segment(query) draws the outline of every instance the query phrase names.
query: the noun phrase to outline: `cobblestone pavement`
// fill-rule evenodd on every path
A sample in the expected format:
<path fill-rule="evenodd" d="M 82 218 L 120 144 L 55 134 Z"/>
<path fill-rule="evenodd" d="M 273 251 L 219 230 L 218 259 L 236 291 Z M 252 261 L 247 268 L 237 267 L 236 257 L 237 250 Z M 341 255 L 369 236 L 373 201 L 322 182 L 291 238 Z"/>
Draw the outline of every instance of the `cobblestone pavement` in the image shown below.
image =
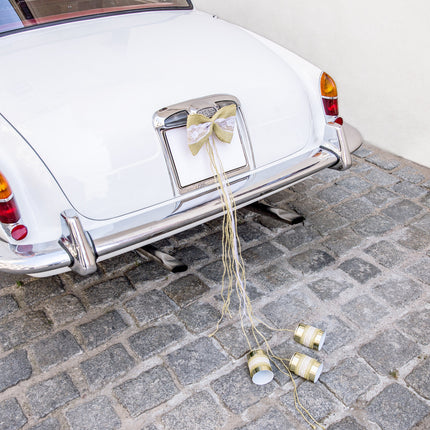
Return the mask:
<path fill-rule="evenodd" d="M 188 272 L 174 274 L 132 252 L 101 264 L 98 273 L 85 279 L 71 274 L 41 280 L 0 274 L 0 426 L 1 430 L 24 429 L 136 429 L 140 430 L 171 429 L 308 429 L 294 409 L 292 382 L 278 370 L 272 383 L 259 387 L 252 384 L 247 371 L 244 345 L 237 316 L 225 319 L 214 338 L 209 337 L 219 317 L 222 301 L 220 297 L 220 221 L 215 221 L 157 244 L 189 265 Z M 277 327 L 292 327 L 301 320 L 327 330 L 327 338 L 323 351 L 311 353 L 325 364 L 324 372 L 316 385 L 297 378 L 300 401 L 331 430 L 383 429 L 387 430 L 430 429 L 430 291 L 430 171 L 366 145 L 354 156 L 354 165 L 347 173 L 328 170 L 268 199 L 282 207 L 292 207 L 307 218 L 304 223 L 292 227 L 272 218 L 242 209 L 239 214 L 239 228 L 254 310 L 262 320 Z M 268 333 L 277 352 L 288 357 L 296 350 L 310 353 L 293 341 L 289 333 Z"/>

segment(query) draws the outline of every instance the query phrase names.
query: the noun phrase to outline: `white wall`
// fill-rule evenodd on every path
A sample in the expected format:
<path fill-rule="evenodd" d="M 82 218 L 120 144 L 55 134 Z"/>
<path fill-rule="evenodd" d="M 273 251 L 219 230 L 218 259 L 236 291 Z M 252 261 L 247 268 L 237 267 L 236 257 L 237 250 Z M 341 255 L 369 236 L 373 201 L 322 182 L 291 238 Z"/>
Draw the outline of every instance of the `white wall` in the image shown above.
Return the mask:
<path fill-rule="evenodd" d="M 217 15 L 221 18 L 240 25 L 264 36 L 290 49 L 320 67 L 336 80 L 340 95 L 340 107 L 342 116 L 361 131 L 366 141 L 389 151 L 430 167 L 430 0 L 362 0 L 358 1 L 336 0 L 193 0 L 195 7 Z"/>

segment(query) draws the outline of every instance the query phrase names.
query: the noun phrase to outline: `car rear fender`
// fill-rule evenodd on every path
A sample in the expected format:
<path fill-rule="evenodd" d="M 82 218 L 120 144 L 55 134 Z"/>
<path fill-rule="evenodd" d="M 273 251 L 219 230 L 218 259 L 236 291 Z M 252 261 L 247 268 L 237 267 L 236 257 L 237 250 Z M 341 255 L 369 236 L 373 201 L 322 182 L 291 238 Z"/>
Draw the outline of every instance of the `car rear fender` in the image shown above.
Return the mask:
<path fill-rule="evenodd" d="M 18 243 L 23 245 L 44 242 L 61 236 L 61 225 L 59 221 L 59 214 L 70 205 L 53 177 L 45 165 L 25 140 L 9 122 L 0 113 L 0 139 L 1 145 L 0 170 L 7 179 L 14 193 L 15 199 L 21 214 L 21 221 L 28 229 L 28 236 Z M 12 243 L 17 243 L 7 235 L 4 229 L 0 227 L 0 238 Z"/>
<path fill-rule="evenodd" d="M 326 122 L 322 105 L 320 87 L 320 81 L 322 70 L 306 60 L 276 43 L 266 38 L 247 30 L 244 30 L 285 61 L 286 64 L 294 71 L 306 90 L 313 118 L 314 136 L 316 136 L 318 141 L 322 141 L 324 136 Z"/>

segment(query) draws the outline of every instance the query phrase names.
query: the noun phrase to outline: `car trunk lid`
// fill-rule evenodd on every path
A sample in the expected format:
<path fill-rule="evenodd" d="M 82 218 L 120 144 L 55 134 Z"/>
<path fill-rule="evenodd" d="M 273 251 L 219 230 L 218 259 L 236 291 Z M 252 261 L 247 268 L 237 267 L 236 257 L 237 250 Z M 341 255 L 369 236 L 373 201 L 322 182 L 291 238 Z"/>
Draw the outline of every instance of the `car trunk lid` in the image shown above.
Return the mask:
<path fill-rule="evenodd" d="M 312 119 L 306 94 L 299 79 L 285 63 L 246 32 L 202 13 L 161 11 L 131 14 L 67 23 L 6 36 L 0 39 L 0 53 L 2 60 L 0 87 L 1 94 L 0 111 L 19 131 L 47 166 L 74 208 L 87 218 L 100 220 L 118 217 L 174 199 L 178 192 L 170 175 L 162 145 L 153 124 L 153 115 L 160 108 L 192 98 L 221 93 L 232 94 L 240 100 L 251 141 L 255 168 L 300 151 L 312 138 Z"/>

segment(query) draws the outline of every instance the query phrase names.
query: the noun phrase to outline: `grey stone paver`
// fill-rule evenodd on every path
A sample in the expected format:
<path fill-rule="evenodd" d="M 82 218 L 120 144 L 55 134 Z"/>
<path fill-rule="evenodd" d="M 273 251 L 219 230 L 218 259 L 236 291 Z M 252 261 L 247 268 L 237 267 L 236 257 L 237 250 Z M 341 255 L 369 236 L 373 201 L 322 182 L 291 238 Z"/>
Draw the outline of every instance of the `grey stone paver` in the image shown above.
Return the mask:
<path fill-rule="evenodd" d="M 47 333 L 52 329 L 51 324 L 43 311 L 37 311 L 35 312 L 31 312 L 24 315 L 0 324 L 0 343 L 5 350 L 8 350 L 12 348 L 34 339 Z"/>
<path fill-rule="evenodd" d="M 348 225 L 348 220 L 339 215 L 331 210 L 325 210 L 327 211 L 317 213 L 307 217 L 305 221 L 305 225 L 313 226 L 321 235 L 326 236 L 330 234 L 334 231 Z"/>
<path fill-rule="evenodd" d="M 383 298 L 383 299 L 394 307 L 401 308 L 410 303 L 417 300 L 422 296 L 423 290 L 422 286 L 419 283 L 407 278 L 391 278 L 384 279 L 382 283 L 378 283 L 373 290 L 377 295 Z"/>
<path fill-rule="evenodd" d="M 350 416 L 348 416 L 340 421 L 330 426 L 329 426 L 327 430 L 366 430 L 366 428 L 360 424 L 358 423 L 356 419 Z"/>
<path fill-rule="evenodd" d="M 360 396 L 366 393 L 373 386 L 379 383 L 379 378 L 370 368 L 356 359 L 348 358 L 337 366 L 332 370 L 321 375 L 321 381 L 345 403 L 345 405 L 350 406 L 355 403 Z"/>
<path fill-rule="evenodd" d="M 207 303 L 200 303 L 196 302 L 187 307 L 182 309 L 178 314 L 178 318 L 183 322 L 188 330 L 194 333 L 199 333 L 216 326 L 221 317 L 221 313 L 216 308 L 211 305 Z"/>
<path fill-rule="evenodd" d="M 409 166 L 405 166 L 396 171 L 395 175 L 404 180 L 408 181 L 412 183 L 419 183 L 423 181 L 424 181 L 425 177 L 414 168 Z"/>
<path fill-rule="evenodd" d="M 265 235 L 262 231 L 246 223 L 243 223 L 238 225 L 237 231 L 241 241 L 246 243 L 247 242 L 257 241 L 257 240 L 261 239 L 263 240 Z"/>
<path fill-rule="evenodd" d="M 64 292 L 60 278 L 56 277 L 53 277 L 48 280 L 36 280 L 23 285 L 20 289 L 21 289 L 25 303 L 30 306 L 33 306 L 42 301 L 60 294 Z"/>
<path fill-rule="evenodd" d="M 386 215 L 390 217 L 396 221 L 404 223 L 408 221 L 412 218 L 418 215 L 422 210 L 420 206 L 406 199 L 399 202 L 396 202 L 387 207 L 383 212 Z"/>
<path fill-rule="evenodd" d="M 249 350 L 248 344 L 241 328 L 239 324 L 235 324 L 227 326 L 221 328 L 215 333 L 214 337 L 228 354 L 237 359 L 246 354 Z M 255 335 L 261 343 L 264 343 L 263 335 L 268 341 L 271 337 L 271 333 L 264 325 L 260 324 L 256 327 L 259 332 Z M 247 326 L 244 330 L 253 348 L 257 346 L 251 330 Z"/>
<path fill-rule="evenodd" d="M 398 196 L 394 193 L 386 188 L 380 187 L 376 187 L 368 192 L 364 197 L 376 206 L 378 207 L 382 207 L 386 205 L 388 203 L 398 198 Z"/>
<path fill-rule="evenodd" d="M 421 197 L 422 196 L 426 194 L 426 189 L 422 187 L 414 185 L 408 182 L 401 182 L 397 184 L 396 184 L 392 187 L 393 191 L 406 197 L 413 198 Z"/>
<path fill-rule="evenodd" d="M 93 357 L 82 362 L 80 366 L 85 377 L 91 389 L 95 390 L 95 389 L 100 388 L 106 384 L 127 373 L 135 364 L 135 360 L 130 356 L 122 345 L 117 344 L 112 346 Z"/>
<path fill-rule="evenodd" d="M 3 430 L 17 430 L 23 427 L 27 423 L 27 418 L 24 414 L 19 404 L 15 398 L 10 398 L 0 403 L 0 425 Z"/>
<path fill-rule="evenodd" d="M 0 290 L 7 287 L 16 286 L 20 285 L 24 283 L 24 281 L 29 281 L 27 280 L 29 279 L 22 275 L 19 275 L 7 273 L 2 273 L 0 277 Z"/>
<path fill-rule="evenodd" d="M 165 324 L 158 326 L 151 326 L 135 334 L 128 339 L 130 345 L 134 352 L 140 356 L 143 360 L 161 351 L 172 343 L 181 341 L 179 340 L 185 336 L 184 330 L 178 324 Z"/>
<path fill-rule="evenodd" d="M 331 204 L 336 204 L 341 202 L 350 197 L 350 192 L 341 186 L 340 186 L 336 184 L 334 185 L 329 187 L 323 190 L 318 193 L 318 198 L 322 199 L 328 203 Z"/>
<path fill-rule="evenodd" d="M 276 241 L 284 246 L 290 250 L 294 249 L 298 247 L 307 243 L 311 242 L 320 237 L 319 233 L 311 227 L 301 225 L 297 225 L 287 232 L 277 237 Z"/>
<path fill-rule="evenodd" d="M 4 296 L 0 296 L 0 319 L 10 314 L 19 309 L 19 307 L 17 303 L 12 295 L 6 295 Z"/>
<path fill-rule="evenodd" d="M 85 309 L 79 298 L 72 294 L 69 294 L 57 297 L 56 297 L 51 300 L 45 305 L 48 313 L 53 321 L 55 323 L 59 325 L 72 321 L 76 321 L 85 314 Z"/>
<path fill-rule="evenodd" d="M 332 300 L 336 298 L 345 290 L 352 287 L 352 284 L 348 282 L 339 282 L 329 277 L 325 277 L 311 283 L 307 285 L 320 299 L 325 301 Z"/>
<path fill-rule="evenodd" d="M 166 357 L 169 364 L 180 381 L 182 385 L 188 385 L 200 381 L 203 377 L 208 375 L 217 369 L 228 363 L 228 360 L 224 354 L 215 348 L 211 340 L 206 337 L 197 340 L 171 353 Z"/>
<path fill-rule="evenodd" d="M 366 254 L 370 255 L 381 265 L 388 268 L 392 268 L 404 260 L 404 251 L 399 248 L 395 243 L 384 240 L 382 240 L 363 250 Z"/>
<path fill-rule="evenodd" d="M 117 311 L 111 311 L 87 323 L 78 326 L 79 331 L 84 340 L 84 343 L 88 349 L 92 349 L 107 341 L 127 328 L 128 326 L 121 316 Z"/>
<path fill-rule="evenodd" d="M 175 308 L 173 303 L 161 290 L 152 290 L 130 300 L 126 303 L 126 307 L 131 313 L 142 325 L 159 318 L 172 312 Z"/>
<path fill-rule="evenodd" d="M 88 402 L 80 405 L 70 410 L 65 414 L 70 425 L 71 430 L 113 430 L 121 428 L 121 422 L 118 416 L 112 407 L 110 401 L 105 397 L 100 397 Z"/>
<path fill-rule="evenodd" d="M 33 348 L 33 352 L 36 358 L 37 363 L 43 370 L 47 370 L 52 367 L 57 365 L 83 352 L 76 340 L 70 332 L 66 330 L 64 330 L 48 338 L 42 340 L 36 343 Z"/>
<path fill-rule="evenodd" d="M 430 229 L 430 213 L 426 213 L 425 215 L 419 218 L 411 224 L 423 230 L 428 232 Z"/>
<path fill-rule="evenodd" d="M 182 307 L 196 300 L 205 293 L 209 291 L 209 287 L 201 280 L 197 277 L 193 275 L 187 275 L 170 283 L 168 286 L 164 288 L 164 291 L 177 305 Z"/>
<path fill-rule="evenodd" d="M 376 207 L 363 197 L 343 203 L 337 206 L 333 209 L 336 213 L 349 220 L 359 220 L 365 217 L 371 215 L 375 211 Z"/>
<path fill-rule="evenodd" d="M 270 292 L 274 290 L 279 288 L 288 289 L 289 285 L 296 280 L 296 277 L 288 270 L 282 265 L 277 264 L 273 264 L 267 266 L 263 269 L 258 272 L 254 275 L 254 282 L 257 287 L 266 291 Z"/>
<path fill-rule="evenodd" d="M 260 418 L 242 427 L 237 430 L 259 430 L 263 429 L 278 430 L 294 430 L 297 428 L 289 420 L 287 416 L 282 412 L 277 409 L 273 408 L 268 411 Z"/>
<path fill-rule="evenodd" d="M 370 168 L 366 170 L 365 175 L 366 179 L 372 183 L 377 184 L 381 186 L 387 186 L 395 184 L 397 182 L 399 182 L 399 178 L 398 178 L 391 174 L 377 168 L 371 167 Z"/>
<path fill-rule="evenodd" d="M 405 269 L 405 272 L 414 276 L 418 279 L 430 285 L 430 255 L 426 254 L 429 256 L 426 256 Z"/>
<path fill-rule="evenodd" d="M 256 265 L 263 263 L 268 260 L 273 260 L 283 255 L 282 251 L 275 246 L 271 243 L 263 243 L 263 244 L 255 246 L 246 250 L 242 254 L 246 266 L 250 268 Z"/>
<path fill-rule="evenodd" d="M 391 372 L 395 371 L 408 362 L 419 355 L 421 351 L 420 347 L 397 331 L 398 330 L 391 329 L 384 332 L 371 341 L 360 348 L 359 353 L 373 368 L 383 375 L 387 375 Z"/>
<path fill-rule="evenodd" d="M 261 310 L 264 316 L 279 328 L 285 328 L 296 323 L 300 319 L 306 318 L 306 316 L 310 313 L 312 306 L 311 299 L 300 291 L 295 290 L 265 305 Z"/>
<path fill-rule="evenodd" d="M 367 409 L 368 414 L 371 420 L 376 422 L 383 430 L 409 430 L 430 412 L 430 408 L 423 401 L 419 399 L 404 387 L 396 383 L 387 387 L 371 401 Z"/>
<path fill-rule="evenodd" d="M 262 293 L 253 285 L 248 281 L 246 285 L 246 290 L 248 297 L 252 303 L 254 302 L 262 296 Z M 223 293 L 215 296 L 215 299 L 218 303 L 218 307 L 221 311 L 224 304 L 224 300 L 226 300 L 228 295 L 227 288 L 228 286 L 226 281 Z M 237 295 L 233 290 L 233 294 L 231 294 L 230 299 L 231 299 L 229 308 L 233 312 L 237 312 L 239 309 L 239 300 Z"/>
<path fill-rule="evenodd" d="M 57 418 L 51 417 L 50 417 L 36 425 L 31 427 L 30 430 L 61 430 L 61 425 Z"/>
<path fill-rule="evenodd" d="M 358 236 L 351 228 L 344 229 L 335 231 L 329 235 L 325 241 L 324 239 L 323 245 L 340 256 L 342 256 L 349 251 L 358 246 L 362 243 L 362 237 Z"/>
<path fill-rule="evenodd" d="M 51 412 L 78 397 L 80 393 L 67 373 L 63 373 L 54 377 L 36 384 L 30 387 L 27 392 L 27 397 L 32 411 L 39 417 L 45 417 Z"/>
<path fill-rule="evenodd" d="M 113 303 L 115 299 L 124 296 L 133 291 L 133 288 L 127 279 L 123 277 L 119 278 L 113 279 L 94 285 L 85 290 L 85 295 L 86 299 L 91 307 L 98 306 L 105 306 Z"/>
<path fill-rule="evenodd" d="M 159 430 L 163 429 L 212 430 L 309 429 L 295 409 L 292 379 L 272 365 L 275 380 L 264 386 L 256 386 L 251 381 L 246 361 L 247 345 L 240 328 L 239 299 L 233 290 L 229 314 L 225 316 L 214 335 L 224 303 L 221 294 L 223 267 L 221 259 L 222 219 L 218 219 L 153 244 L 188 263 L 188 272 L 173 274 L 157 263 L 134 251 L 101 263 L 95 273 L 85 278 L 70 272 L 46 279 L 0 273 L 0 430 L 108 429 Z M 246 264 L 247 289 L 257 323 L 269 340 L 275 354 L 288 360 L 297 350 L 324 363 L 324 370 L 319 382 L 312 384 L 293 374 L 301 403 L 329 430 L 427 430 L 430 426 L 429 358 L 430 352 L 430 170 L 366 145 L 353 158 L 353 167 L 347 171 L 326 170 L 266 199 L 270 203 L 285 209 L 293 209 L 306 218 L 301 224 L 289 225 L 274 217 L 245 208 L 238 211 L 238 231 Z M 326 341 L 321 351 L 314 351 L 294 341 L 292 332 L 268 330 L 261 322 L 280 329 L 294 329 L 299 321 L 326 330 Z"/>
<path fill-rule="evenodd" d="M 400 165 L 400 163 L 398 160 L 385 157 L 378 155 L 370 155 L 365 159 L 369 162 L 385 170 L 391 171 Z"/>
<path fill-rule="evenodd" d="M 339 405 L 339 402 L 332 393 L 321 384 L 314 384 L 311 382 L 306 381 L 299 386 L 297 390 L 301 403 L 310 413 L 318 421 L 322 420 L 329 415 L 334 412 Z M 301 417 L 297 411 L 295 405 L 293 394 L 291 391 L 281 397 L 281 403 L 284 404 L 291 414 L 295 416 L 298 421 L 300 421 Z"/>
<path fill-rule="evenodd" d="M 342 310 L 347 317 L 363 328 L 369 328 L 373 326 L 376 320 L 380 320 L 390 312 L 387 309 L 367 295 L 362 295 L 342 305 Z"/>
<path fill-rule="evenodd" d="M 430 375 L 430 359 L 426 358 L 423 363 L 416 367 L 405 379 L 408 384 L 414 388 L 414 390 L 427 399 L 430 399 L 430 389 L 429 385 Z"/>
<path fill-rule="evenodd" d="M 240 366 L 229 373 L 220 377 L 220 378 L 211 383 L 212 388 L 229 410 L 235 413 L 241 413 L 258 402 L 263 398 L 270 394 L 275 388 L 275 384 L 270 384 L 259 386 L 254 385 L 249 377 L 248 367 Z"/>
<path fill-rule="evenodd" d="M 430 344 L 430 309 L 424 309 L 422 310 L 414 311 L 400 319 L 397 324 L 401 329 L 404 333 L 411 337 L 417 342 L 421 344 L 426 345 Z"/>
<path fill-rule="evenodd" d="M 322 250 L 314 249 L 310 249 L 312 250 L 305 251 L 292 257 L 288 260 L 290 265 L 297 270 L 301 271 L 305 274 L 314 272 L 319 271 L 333 263 L 334 263 L 335 259 L 331 255 L 326 252 Z"/>
<path fill-rule="evenodd" d="M 183 402 L 167 414 L 163 415 L 162 420 L 166 430 L 188 429 L 211 430 L 219 428 L 222 428 L 223 421 L 223 412 L 208 392 L 204 391 L 202 392 L 198 392 Z"/>
<path fill-rule="evenodd" d="M 342 263 L 339 267 L 341 269 L 349 275 L 354 279 L 362 284 L 366 283 L 368 281 L 381 273 L 381 272 L 377 267 L 366 261 L 360 258 L 353 258 Z"/>
<path fill-rule="evenodd" d="M 32 374 L 32 367 L 28 359 L 27 352 L 24 350 L 17 350 L 0 359 L 0 392 L 1 392 L 19 383 L 20 381 L 28 379 Z"/>
<path fill-rule="evenodd" d="M 393 229 L 395 225 L 391 219 L 385 216 L 381 215 L 376 215 L 367 217 L 363 220 L 359 221 L 352 227 L 355 232 L 366 237 L 369 237 L 382 235 Z"/>
<path fill-rule="evenodd" d="M 213 262 L 199 269 L 199 272 L 205 277 L 215 282 L 219 282 L 222 277 L 223 273 L 223 267 L 222 260 L 218 259 Z"/>
<path fill-rule="evenodd" d="M 157 366 L 142 373 L 137 377 L 121 384 L 114 389 L 114 392 L 119 401 L 127 410 L 133 418 L 159 405 L 172 398 L 178 391 L 171 376 L 165 367 L 161 366 Z"/>
<path fill-rule="evenodd" d="M 349 176 L 344 178 L 337 181 L 336 184 L 337 184 L 346 189 L 350 194 L 353 193 L 362 192 L 371 188 L 372 184 L 364 179 L 354 176 Z"/>
<path fill-rule="evenodd" d="M 358 334 L 357 331 L 352 328 L 345 322 L 336 316 L 334 315 L 329 315 L 322 320 L 316 323 L 315 326 L 329 333 L 324 343 L 323 349 L 329 353 L 333 352 L 342 347 L 348 344 L 354 340 Z"/>

